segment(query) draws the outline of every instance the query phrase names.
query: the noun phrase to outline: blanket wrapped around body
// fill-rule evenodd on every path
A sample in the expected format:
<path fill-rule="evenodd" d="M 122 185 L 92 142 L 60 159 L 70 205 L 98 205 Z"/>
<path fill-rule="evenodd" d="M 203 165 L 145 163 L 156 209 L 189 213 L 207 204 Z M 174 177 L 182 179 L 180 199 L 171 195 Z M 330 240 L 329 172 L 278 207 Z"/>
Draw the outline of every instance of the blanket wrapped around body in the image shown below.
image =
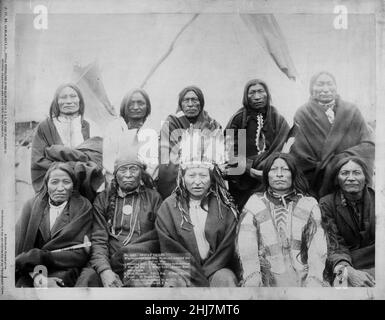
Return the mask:
<path fill-rule="evenodd" d="M 241 157 L 239 150 L 238 131 L 242 129 L 246 130 L 246 170 L 242 175 L 236 176 L 226 176 L 229 183 L 229 190 L 238 206 L 240 212 L 252 193 L 257 192 L 261 192 L 264 188 L 262 180 L 262 176 L 258 177 L 254 177 L 250 175 L 250 169 L 262 170 L 268 159 L 276 152 L 280 152 L 288 138 L 290 128 L 287 122 L 274 106 L 267 106 L 264 116 L 265 121 L 261 131 L 265 137 L 266 151 L 259 153 L 255 143 L 257 127 L 257 122 L 254 115 L 257 112 L 243 107 L 237 111 L 230 120 L 225 130 L 234 129 L 234 151 L 236 156 Z"/>
<path fill-rule="evenodd" d="M 49 227 L 49 212 L 48 195 L 37 194 L 34 198 L 30 200 L 25 204 L 20 218 L 15 229 L 15 238 L 16 242 L 15 261 L 16 280 L 23 276 L 29 277 L 28 273 L 33 271 L 37 265 L 42 265 L 47 268 L 49 276 L 57 276 L 63 279 L 66 286 L 73 286 L 81 268 L 88 262 L 88 254 L 84 249 L 80 249 L 67 251 L 53 252 L 54 250 L 66 248 L 76 245 L 82 244 L 84 240 L 84 236 L 90 237 L 93 213 L 92 205 L 87 199 L 76 193 L 72 195 L 63 211 L 57 219 L 51 230 Z"/>
<path fill-rule="evenodd" d="M 348 156 L 356 156 L 362 159 L 366 164 L 369 170 L 369 177 L 373 175 L 374 155 L 375 146 L 369 130 L 358 108 L 352 104 L 337 98 L 336 100 L 335 117 L 333 125 L 330 124 L 324 111 L 314 100 L 311 100 L 299 109 L 295 114 L 294 121 L 298 128 L 294 143 L 290 151 L 296 159 L 297 164 L 304 173 L 309 183 L 312 192 L 318 199 L 334 191 L 332 176 L 336 164 L 341 159 Z"/>
<path fill-rule="evenodd" d="M 32 186 L 37 193 L 41 188 L 45 174 L 53 162 L 68 162 L 73 166 L 78 181 L 78 185 L 80 193 L 92 202 L 96 196 L 96 192 L 104 181 L 102 166 L 102 146 L 103 142 L 101 137 L 89 137 L 89 127 L 87 122 L 83 119 L 82 126 L 82 133 L 85 141 L 75 148 L 71 148 L 64 146 L 52 120 L 47 117 L 37 128 L 32 144 L 31 170 Z"/>
<path fill-rule="evenodd" d="M 327 276 L 330 283 L 333 279 L 333 270 L 339 263 L 343 261 L 353 266 L 353 268 L 360 270 L 374 269 L 375 265 L 375 191 L 369 187 L 365 187 L 363 193 L 361 206 L 362 206 L 363 223 L 361 227 L 356 223 L 351 211 L 351 205 L 342 199 L 340 190 L 321 198 L 320 203 L 324 227 L 328 237 L 328 245 Z"/>
<path fill-rule="evenodd" d="M 207 240 L 210 245 L 210 250 L 207 258 L 202 260 L 199 252 L 190 216 L 183 216 L 176 202 L 176 194 L 174 193 L 164 201 L 159 209 L 156 221 L 156 228 L 158 233 L 161 253 L 164 255 L 164 281 L 169 284 L 174 282 L 183 281 L 187 286 L 206 287 L 210 286 L 209 278 L 217 271 L 224 268 L 231 269 L 235 274 L 239 274 L 239 262 L 235 250 L 235 236 L 237 220 L 230 208 L 218 203 L 216 196 L 210 196 L 208 200 L 208 213 L 205 228 L 205 233 Z M 185 212 L 189 211 L 186 205 L 182 207 Z M 183 261 L 187 262 L 188 267 L 183 267 Z"/>

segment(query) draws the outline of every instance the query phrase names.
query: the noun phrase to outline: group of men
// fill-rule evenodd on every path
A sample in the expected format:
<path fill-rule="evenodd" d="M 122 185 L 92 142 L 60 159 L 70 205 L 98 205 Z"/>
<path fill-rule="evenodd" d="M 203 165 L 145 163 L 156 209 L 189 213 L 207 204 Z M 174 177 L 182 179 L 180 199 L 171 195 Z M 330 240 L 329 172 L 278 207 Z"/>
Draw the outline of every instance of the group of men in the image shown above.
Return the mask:
<path fill-rule="evenodd" d="M 150 97 L 143 89 L 130 91 L 122 101 L 119 117 L 107 129 L 104 137 L 92 136 L 92 126 L 84 118 L 84 101 L 80 91 L 74 84 L 64 84 L 57 89 L 50 110 L 50 116 L 38 125 L 32 144 L 32 182 L 36 193 L 34 205 L 28 204 L 23 211 L 16 237 L 21 244 L 16 249 L 16 279 L 21 286 L 26 285 L 31 278 L 36 287 L 42 281 L 40 276 L 32 271 L 36 265 L 49 261 L 54 268 L 46 277 L 60 280 L 46 282 L 55 286 L 102 286 L 109 287 L 132 286 L 233 286 L 245 284 L 245 265 L 235 243 L 241 243 L 237 231 L 253 195 L 266 191 L 275 194 L 266 177 L 275 167 L 275 161 L 282 158 L 288 166 L 292 161 L 276 154 L 288 153 L 293 160 L 290 177 L 297 171 L 303 172 L 308 189 L 298 188 L 293 181 L 285 191 L 296 204 L 299 197 L 292 197 L 292 192 L 306 191 L 306 196 L 312 196 L 316 204 L 323 197 L 337 191 L 335 172 L 345 166 L 349 161 L 340 166 L 341 160 L 351 158 L 365 169 L 365 188 L 371 186 L 374 162 L 374 144 L 370 130 L 357 107 L 339 97 L 334 75 L 323 71 L 313 76 L 310 82 L 310 99 L 295 112 L 292 129 L 277 108 L 271 105 L 271 94 L 266 83 L 258 78 L 247 82 L 243 92 L 242 106 L 231 118 L 224 131 L 231 128 L 234 133 L 234 157 L 219 166 L 206 160 L 182 162 L 180 135 L 169 134 L 179 129 L 184 131 L 199 130 L 208 135 L 223 131 L 221 125 L 208 114 L 201 89 L 193 85 L 180 91 L 176 113 L 168 116 L 156 141 L 159 157 L 146 157 L 152 159 L 148 164 L 140 154 L 141 136 L 151 113 Z M 63 227 L 73 218 L 68 207 L 75 193 L 88 200 L 93 206 L 91 221 L 83 232 L 91 241 L 80 239 L 71 242 L 72 232 Z M 66 247 L 55 246 L 63 255 L 74 250 L 85 252 L 87 258 L 82 265 L 68 263 L 60 265 L 53 263 L 53 250 L 45 245 L 57 237 L 62 240 L 65 231 Z M 323 221 L 328 247 L 328 258 L 334 257 L 344 242 L 344 255 L 350 256 L 349 241 L 339 238 L 333 248 L 329 232 L 337 232 L 336 227 L 331 231 L 325 217 Z M 231 170 L 241 158 L 246 164 L 242 174 L 232 175 Z M 188 268 L 183 268 L 171 258 L 176 255 L 189 261 Z M 28 232 L 34 213 L 40 205 L 42 211 L 34 223 L 34 231 Z M 325 270 L 338 271 L 341 264 L 339 259 L 330 266 L 326 261 Z M 362 223 L 357 230 L 357 237 L 362 237 L 368 225 Z M 364 243 L 374 245 L 374 235 L 354 243 Z M 176 160 L 165 163 L 159 161 L 163 153 Z M 58 162 L 68 164 L 71 169 L 51 167 Z M 54 224 L 65 214 L 69 215 L 68 219 L 62 219 L 63 229 Z M 64 195 L 63 201 L 54 200 L 54 194 Z M 63 271 L 67 275 L 57 278 L 57 269 Z M 66 194 L 65 184 L 72 181 L 72 186 Z M 345 257 L 345 266 L 354 265 L 352 261 Z M 143 281 L 143 273 L 152 278 L 149 282 Z M 33 243 L 26 248 L 26 234 Z M 52 178 L 60 172 L 68 178 Z M 243 128 L 245 141 L 238 140 Z M 242 144 L 246 146 L 245 155 L 241 153 Z M 307 265 L 307 253 L 302 262 Z M 289 170 L 284 166 L 278 170 Z"/>

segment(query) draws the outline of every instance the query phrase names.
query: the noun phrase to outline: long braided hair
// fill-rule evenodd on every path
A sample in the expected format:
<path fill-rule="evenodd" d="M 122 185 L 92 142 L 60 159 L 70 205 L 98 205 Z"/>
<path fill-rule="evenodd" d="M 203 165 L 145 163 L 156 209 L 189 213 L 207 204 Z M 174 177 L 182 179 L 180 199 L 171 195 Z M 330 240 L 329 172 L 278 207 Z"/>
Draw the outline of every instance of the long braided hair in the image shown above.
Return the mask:
<path fill-rule="evenodd" d="M 108 204 L 106 212 L 106 220 L 112 219 L 113 216 L 115 211 L 119 186 L 116 179 L 116 176 L 114 176 L 110 183 L 110 185 L 108 191 Z M 155 184 L 150 174 L 145 171 L 145 168 L 140 168 L 141 172 L 141 187 L 146 187 L 150 189 L 155 189 Z"/>
<path fill-rule="evenodd" d="M 204 208 L 204 204 L 206 204 L 210 195 L 214 195 L 217 199 L 219 211 L 219 216 L 221 220 L 223 217 L 222 206 L 229 207 L 234 214 L 238 219 L 239 213 L 229 192 L 226 187 L 226 185 L 221 173 L 217 165 L 214 165 L 214 168 L 209 170 L 211 184 L 208 192 L 202 200 L 200 205 L 202 209 L 206 211 Z M 184 176 L 186 169 L 179 167 L 177 179 L 177 185 L 173 192 L 176 194 L 176 204 L 182 215 L 182 225 L 184 221 L 188 221 L 187 217 L 188 213 L 184 209 L 184 205 L 189 209 L 190 195 L 185 184 L 184 180 Z"/>

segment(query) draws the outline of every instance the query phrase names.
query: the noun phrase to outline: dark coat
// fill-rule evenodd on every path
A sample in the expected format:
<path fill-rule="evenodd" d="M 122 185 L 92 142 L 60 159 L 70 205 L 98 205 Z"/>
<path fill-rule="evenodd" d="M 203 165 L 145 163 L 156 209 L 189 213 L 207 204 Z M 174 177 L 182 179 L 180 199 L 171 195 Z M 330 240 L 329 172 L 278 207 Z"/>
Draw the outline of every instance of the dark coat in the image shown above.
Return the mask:
<path fill-rule="evenodd" d="M 334 191 L 332 177 L 335 166 L 339 160 L 347 156 L 357 156 L 364 160 L 368 167 L 370 177 L 372 176 L 374 160 L 374 143 L 363 117 L 357 107 L 338 98 L 336 100 L 335 118 L 333 127 L 329 122 L 323 109 L 313 100 L 300 107 L 294 117 L 294 123 L 298 126 L 294 144 L 291 149 L 291 152 L 296 159 L 297 164 L 304 173 L 309 183 L 312 193 L 319 198 Z"/>
<path fill-rule="evenodd" d="M 145 187 L 141 187 L 138 195 L 134 195 L 140 198 L 140 209 L 138 218 L 140 227 L 140 234 L 133 237 L 128 245 L 124 246 L 121 242 L 118 237 L 112 234 L 111 225 L 111 221 L 112 217 L 108 217 L 109 191 L 105 190 L 98 195 L 94 202 L 95 218 L 93 223 L 92 238 L 92 253 L 90 261 L 91 265 L 99 274 L 104 270 L 111 269 L 117 273 L 121 274 L 123 266 L 123 253 L 154 253 L 159 252 L 159 243 L 155 227 L 156 213 L 159 208 L 162 201 L 160 195 L 154 190 Z"/>
<path fill-rule="evenodd" d="M 345 261 L 357 269 L 366 269 L 374 267 L 375 257 L 375 192 L 370 188 L 365 188 L 363 196 L 363 207 L 364 227 L 362 231 L 355 223 L 347 206 L 342 202 L 340 191 L 328 195 L 320 199 L 320 205 L 323 223 L 328 239 L 328 263 L 332 271 L 339 262 Z"/>
<path fill-rule="evenodd" d="M 81 249 L 71 251 L 51 252 L 51 251 L 64 248 L 83 243 L 85 235 L 90 236 L 92 222 L 93 210 L 91 203 L 85 198 L 76 193 L 72 195 L 63 211 L 59 216 L 51 230 L 49 227 L 49 214 L 48 195 L 43 196 L 39 194 L 32 199 L 26 202 L 23 209 L 15 230 L 16 246 L 15 257 L 16 273 L 16 278 L 22 275 L 25 275 L 34 270 L 34 266 L 41 265 L 46 266 L 49 274 L 58 271 L 66 271 L 71 272 L 71 269 L 80 269 L 88 262 L 88 254 L 85 250 Z"/>

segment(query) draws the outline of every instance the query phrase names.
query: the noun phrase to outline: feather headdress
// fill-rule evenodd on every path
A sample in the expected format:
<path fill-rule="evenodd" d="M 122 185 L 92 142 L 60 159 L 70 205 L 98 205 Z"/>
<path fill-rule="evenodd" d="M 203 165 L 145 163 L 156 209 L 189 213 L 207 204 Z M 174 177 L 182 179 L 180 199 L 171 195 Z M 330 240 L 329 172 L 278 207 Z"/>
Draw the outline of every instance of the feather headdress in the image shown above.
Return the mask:
<path fill-rule="evenodd" d="M 190 128 L 184 131 L 180 145 L 180 155 L 179 164 L 182 169 L 185 169 L 189 167 L 205 167 L 209 169 L 213 169 L 215 165 L 220 165 L 224 164 L 226 160 L 225 145 L 225 139 L 223 133 L 219 129 L 214 131 L 195 129 L 191 126 Z"/>

